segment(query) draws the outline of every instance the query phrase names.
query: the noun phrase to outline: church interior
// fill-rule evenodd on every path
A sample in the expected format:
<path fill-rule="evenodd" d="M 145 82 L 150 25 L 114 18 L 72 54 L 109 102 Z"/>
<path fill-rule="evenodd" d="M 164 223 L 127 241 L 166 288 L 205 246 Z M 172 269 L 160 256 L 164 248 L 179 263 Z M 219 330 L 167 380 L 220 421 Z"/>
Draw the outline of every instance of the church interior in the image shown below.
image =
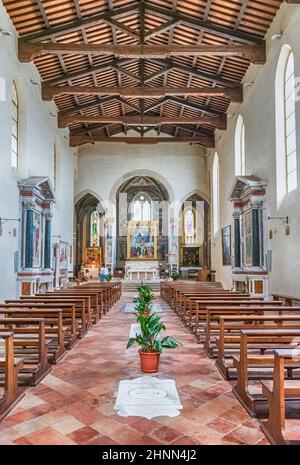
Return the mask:
<path fill-rule="evenodd" d="M 300 0 L 0 0 L 0 138 L 1 142 L 0 203 L 0 445 L 192 446 L 205 445 L 281 445 L 300 444 L 300 123 Z"/>

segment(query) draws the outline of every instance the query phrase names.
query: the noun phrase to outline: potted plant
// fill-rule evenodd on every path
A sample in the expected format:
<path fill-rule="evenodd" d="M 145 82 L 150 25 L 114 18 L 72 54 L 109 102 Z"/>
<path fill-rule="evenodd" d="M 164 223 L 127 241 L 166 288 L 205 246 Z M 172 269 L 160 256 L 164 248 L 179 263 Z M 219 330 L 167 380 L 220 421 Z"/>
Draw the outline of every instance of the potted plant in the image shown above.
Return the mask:
<path fill-rule="evenodd" d="M 137 288 L 138 292 L 138 297 L 133 301 L 136 303 L 135 310 L 137 312 L 137 316 L 141 315 L 145 317 L 150 316 L 151 312 L 151 303 L 155 298 L 154 294 L 153 294 L 150 286 L 146 285 L 141 285 Z"/>
<path fill-rule="evenodd" d="M 163 349 L 173 349 L 179 346 L 180 342 L 176 339 L 170 336 L 165 336 L 161 338 L 158 337 L 162 331 L 166 330 L 165 324 L 161 321 L 161 317 L 156 314 L 152 314 L 148 317 L 141 315 L 138 316 L 137 320 L 140 324 L 141 329 L 140 334 L 137 334 L 134 338 L 130 338 L 127 345 L 127 349 L 136 343 L 140 347 L 139 351 L 141 367 L 141 371 L 147 373 L 154 373 L 158 371 L 160 355 Z"/>
<path fill-rule="evenodd" d="M 105 275 L 106 282 L 107 281 L 112 281 L 112 277 L 113 278 L 111 274 L 109 274 Z"/>
<path fill-rule="evenodd" d="M 181 273 L 176 272 L 172 272 L 170 276 L 173 281 L 175 281 L 179 280 L 181 275 L 179 274 Z"/>

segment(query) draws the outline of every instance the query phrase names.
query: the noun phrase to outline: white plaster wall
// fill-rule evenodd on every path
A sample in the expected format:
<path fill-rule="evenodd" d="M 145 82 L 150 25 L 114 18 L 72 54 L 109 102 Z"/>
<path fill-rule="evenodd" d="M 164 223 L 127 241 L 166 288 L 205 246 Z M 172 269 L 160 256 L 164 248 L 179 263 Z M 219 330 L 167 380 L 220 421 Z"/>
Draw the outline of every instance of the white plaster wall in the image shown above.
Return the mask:
<path fill-rule="evenodd" d="M 56 115 L 57 111 L 55 104 L 42 102 L 40 95 L 41 90 L 39 74 L 33 64 L 23 64 L 18 61 L 17 54 L 17 34 L 0 0 L 0 29 L 11 32 L 11 36 L 0 36 L 0 83 L 1 87 L 0 110 L 0 158 L 1 162 L 0 177 L 0 217 L 16 218 L 20 217 L 18 181 L 31 176 L 49 176 L 52 183 L 54 174 L 53 155 L 53 145 L 57 143 L 57 155 L 58 171 L 56 195 L 57 201 L 53 210 L 53 235 L 61 235 L 61 239 L 72 244 L 73 236 L 74 166 L 75 162 L 73 151 L 69 147 L 67 130 L 57 130 L 57 118 L 50 116 L 50 112 Z M 8 222 L 3 227 L 2 236 L 0 236 L 0 301 L 7 298 L 16 296 L 17 288 L 14 270 L 14 252 L 20 249 L 20 231 L 16 237 L 12 237 L 12 228 L 18 227 L 16 222 Z M 20 163 L 18 171 L 12 170 L 10 149 L 11 143 L 11 90 L 13 81 L 17 83 L 20 109 L 19 122 L 19 151 Z M 39 83 L 39 85 L 32 85 L 31 80 Z M 53 237 L 53 242 L 58 240 Z"/>
<path fill-rule="evenodd" d="M 277 209 L 276 192 L 276 154 L 275 121 L 275 76 L 277 63 L 282 46 L 286 43 L 290 44 L 294 52 L 296 77 L 300 77 L 300 6 L 294 6 L 283 4 L 274 20 L 266 37 L 267 41 L 267 62 L 263 66 L 251 65 L 244 79 L 244 83 L 254 81 L 252 87 L 244 87 L 244 100 L 242 104 L 230 106 L 228 113 L 235 116 L 228 119 L 228 130 L 224 132 L 218 131 L 216 149 L 220 159 L 220 218 L 221 228 L 232 223 L 232 208 L 228 198 L 234 179 L 234 138 L 236 121 L 239 113 L 243 116 L 245 125 L 246 161 L 246 174 L 252 174 L 268 181 L 269 185 L 267 191 L 270 216 L 289 216 L 291 233 L 289 237 L 285 235 L 283 222 L 273 221 L 268 224 L 273 231 L 273 239 L 269 241 L 268 248 L 273 252 L 273 267 L 270 276 L 270 284 L 271 292 L 278 293 L 300 297 L 299 277 L 300 273 L 300 148 L 300 102 L 296 103 L 297 137 L 298 175 L 298 190 L 288 195 L 278 211 Z M 212 266 L 217 270 L 217 279 L 221 280 L 226 287 L 231 287 L 231 268 L 222 266 L 221 238 L 219 233 L 213 240 L 212 249 Z M 270 36 L 280 32 L 284 33 L 280 40 L 272 41 Z M 210 170 L 212 162 L 214 151 L 212 151 L 208 165 Z"/>
<path fill-rule="evenodd" d="M 87 190 L 95 193 L 102 201 L 113 200 L 112 196 L 123 179 L 139 174 L 151 175 L 162 181 L 171 194 L 170 200 L 184 201 L 191 193 L 198 192 L 203 194 L 206 199 L 208 192 L 206 170 L 206 160 L 203 149 L 196 145 L 166 143 L 151 145 L 131 145 L 115 143 L 97 143 L 93 145 L 87 143 L 79 148 L 78 165 L 78 178 L 76 184 L 76 195 L 79 196 Z"/>

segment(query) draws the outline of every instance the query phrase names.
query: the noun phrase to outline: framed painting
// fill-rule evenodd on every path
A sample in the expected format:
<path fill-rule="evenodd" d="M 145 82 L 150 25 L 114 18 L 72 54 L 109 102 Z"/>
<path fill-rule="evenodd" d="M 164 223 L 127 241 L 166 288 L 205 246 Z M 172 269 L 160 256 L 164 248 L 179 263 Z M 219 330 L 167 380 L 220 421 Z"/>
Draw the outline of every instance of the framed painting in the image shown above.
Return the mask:
<path fill-rule="evenodd" d="M 152 260 L 157 259 L 157 241 L 158 221 L 129 221 L 128 224 L 127 247 L 127 259 L 136 260 Z"/>
<path fill-rule="evenodd" d="M 223 266 L 230 266 L 231 264 L 231 225 L 227 226 L 222 229 L 222 254 Z"/>
<path fill-rule="evenodd" d="M 41 265 L 41 238 L 42 234 L 41 227 L 41 214 L 35 211 L 34 210 L 33 219 L 33 267 L 38 269 Z"/>
<path fill-rule="evenodd" d="M 85 251 L 85 267 L 100 267 L 101 263 L 101 248 L 99 247 L 87 247 Z"/>
<path fill-rule="evenodd" d="M 247 211 L 244 216 L 245 246 L 245 265 L 248 266 L 252 266 L 253 264 L 253 248 L 252 217 L 252 210 Z"/>

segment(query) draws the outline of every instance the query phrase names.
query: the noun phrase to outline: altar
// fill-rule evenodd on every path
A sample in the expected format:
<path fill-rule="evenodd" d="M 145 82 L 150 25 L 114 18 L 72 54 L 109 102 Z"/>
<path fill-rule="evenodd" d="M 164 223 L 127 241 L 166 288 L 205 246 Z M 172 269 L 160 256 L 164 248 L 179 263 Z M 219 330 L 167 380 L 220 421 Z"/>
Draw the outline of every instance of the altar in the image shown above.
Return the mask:
<path fill-rule="evenodd" d="M 157 260 L 144 260 L 146 261 L 139 260 L 137 261 L 132 260 L 126 261 L 125 268 L 125 279 L 132 281 L 141 280 L 148 280 L 152 281 L 159 280 L 159 268 Z"/>

